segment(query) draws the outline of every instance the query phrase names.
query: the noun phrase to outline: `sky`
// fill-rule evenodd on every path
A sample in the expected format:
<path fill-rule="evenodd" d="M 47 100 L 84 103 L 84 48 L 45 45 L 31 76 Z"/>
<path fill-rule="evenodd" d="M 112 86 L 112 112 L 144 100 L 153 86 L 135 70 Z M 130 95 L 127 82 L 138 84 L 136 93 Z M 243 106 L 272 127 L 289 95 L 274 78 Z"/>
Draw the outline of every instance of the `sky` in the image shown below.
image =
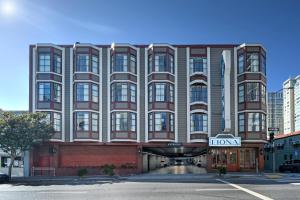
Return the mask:
<path fill-rule="evenodd" d="M 260 43 L 267 49 L 267 69 L 268 91 L 276 91 L 282 88 L 282 82 L 289 78 L 300 74 L 300 0 L 183 0 L 69 0 L 0 0 L 0 108 L 6 110 L 28 110 L 29 94 L 29 45 L 39 43 L 72 44 L 76 42 L 100 44 L 122 43 L 141 44 L 159 43 L 182 44 L 227 44 Z"/>

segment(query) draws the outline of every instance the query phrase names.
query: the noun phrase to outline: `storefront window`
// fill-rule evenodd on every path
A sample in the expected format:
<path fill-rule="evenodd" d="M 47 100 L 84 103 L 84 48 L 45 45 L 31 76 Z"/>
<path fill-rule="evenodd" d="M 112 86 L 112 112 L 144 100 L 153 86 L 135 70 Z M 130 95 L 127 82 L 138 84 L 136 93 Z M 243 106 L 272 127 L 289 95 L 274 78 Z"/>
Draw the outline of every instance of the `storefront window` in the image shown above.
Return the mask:
<path fill-rule="evenodd" d="M 243 169 L 255 169 L 256 167 L 256 153 L 254 148 L 247 148 L 243 149 L 240 149 L 240 168 Z"/>

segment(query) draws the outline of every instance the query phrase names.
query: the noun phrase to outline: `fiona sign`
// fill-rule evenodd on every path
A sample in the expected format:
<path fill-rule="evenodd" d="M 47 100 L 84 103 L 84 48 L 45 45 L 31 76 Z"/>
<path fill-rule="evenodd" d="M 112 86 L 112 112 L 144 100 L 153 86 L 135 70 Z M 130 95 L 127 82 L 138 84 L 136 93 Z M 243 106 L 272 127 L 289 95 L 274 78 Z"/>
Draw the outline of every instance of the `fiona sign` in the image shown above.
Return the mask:
<path fill-rule="evenodd" d="M 215 137 L 209 137 L 209 146 L 220 147 L 240 147 L 241 145 L 241 138 L 239 137 L 234 137 L 233 135 L 229 134 L 219 134 Z"/>

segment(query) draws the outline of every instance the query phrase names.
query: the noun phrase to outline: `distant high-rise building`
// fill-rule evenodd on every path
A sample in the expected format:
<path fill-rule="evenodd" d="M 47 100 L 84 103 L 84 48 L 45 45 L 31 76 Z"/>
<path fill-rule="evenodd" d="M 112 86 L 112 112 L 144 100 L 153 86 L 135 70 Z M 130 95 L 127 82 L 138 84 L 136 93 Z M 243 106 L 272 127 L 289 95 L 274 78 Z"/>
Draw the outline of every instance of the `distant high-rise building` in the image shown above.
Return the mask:
<path fill-rule="evenodd" d="M 294 114 L 295 118 L 295 131 L 299 131 L 300 129 L 300 75 L 295 78 L 294 95 L 294 106 L 295 116 Z"/>
<path fill-rule="evenodd" d="M 283 85 L 283 99 L 284 117 L 284 133 L 288 133 L 296 131 L 295 130 L 295 125 L 294 106 L 294 91 L 295 79 L 291 78 L 290 78 L 284 82 Z"/>
<path fill-rule="evenodd" d="M 278 128 L 278 131 L 268 131 L 268 136 L 270 132 L 274 132 L 275 134 L 282 133 L 283 133 L 283 91 L 281 90 L 277 92 L 269 92 L 268 95 L 268 127 L 271 128 Z"/>

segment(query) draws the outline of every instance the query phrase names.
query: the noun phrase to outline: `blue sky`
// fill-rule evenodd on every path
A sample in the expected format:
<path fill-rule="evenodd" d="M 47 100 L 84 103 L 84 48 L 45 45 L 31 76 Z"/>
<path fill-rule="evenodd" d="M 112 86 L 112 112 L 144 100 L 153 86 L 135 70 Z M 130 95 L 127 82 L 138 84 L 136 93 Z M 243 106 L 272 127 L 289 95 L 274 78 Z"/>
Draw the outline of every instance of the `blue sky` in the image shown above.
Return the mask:
<path fill-rule="evenodd" d="M 126 0 L 109 0 L 105 1 L 95 0 L 0 0 L 0 108 L 8 110 L 28 109 L 28 53 L 29 44 L 42 43 L 72 44 L 77 41 L 101 44 L 109 44 L 113 42 L 123 42 L 137 44 L 157 42 L 170 43 L 198 43 L 202 44 L 217 43 L 261 43 L 267 48 L 267 65 L 268 91 L 275 91 L 280 89 L 283 81 L 292 76 L 300 74 L 300 65 L 299 61 L 300 53 L 300 1 L 294 0 L 211 0 Z M 11 13 L 4 12 L 3 5 L 8 1 L 15 6 Z"/>

